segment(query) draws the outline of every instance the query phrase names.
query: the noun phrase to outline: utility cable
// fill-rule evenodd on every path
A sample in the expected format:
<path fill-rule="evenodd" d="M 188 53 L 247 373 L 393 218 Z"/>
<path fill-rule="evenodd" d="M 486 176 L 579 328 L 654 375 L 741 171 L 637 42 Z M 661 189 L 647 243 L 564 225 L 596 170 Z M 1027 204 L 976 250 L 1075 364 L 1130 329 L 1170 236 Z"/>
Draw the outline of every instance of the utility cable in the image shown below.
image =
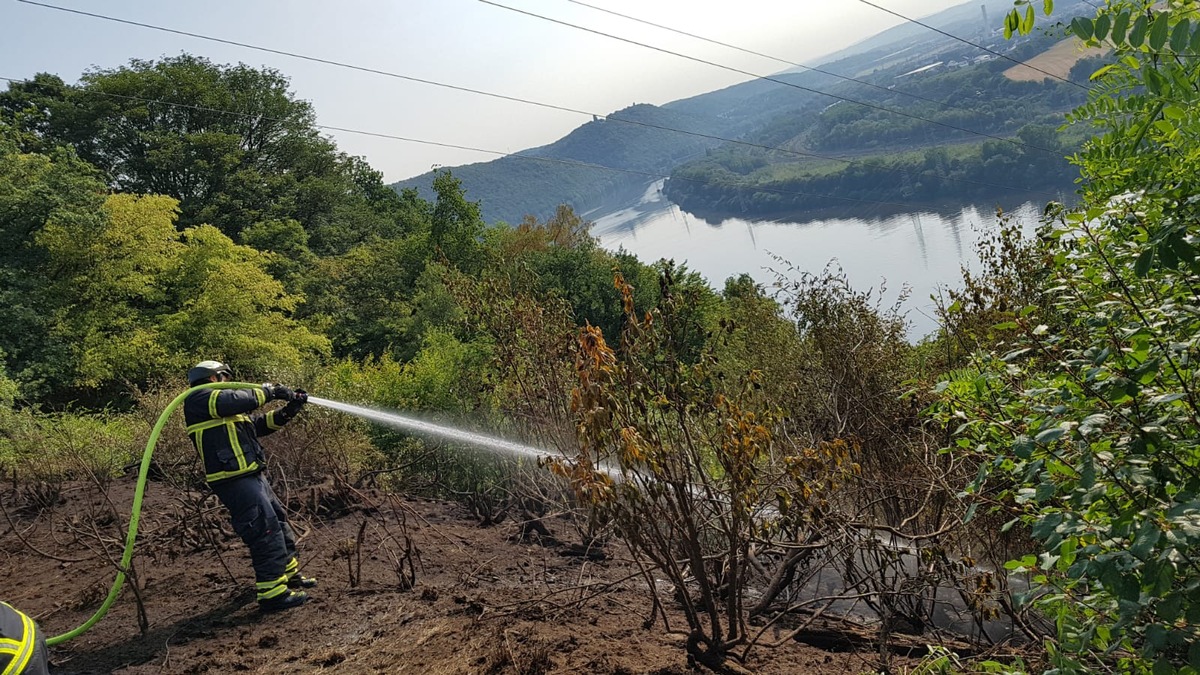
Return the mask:
<path fill-rule="evenodd" d="M 278 55 L 387 77 L 515 102 L 534 105 L 545 108 L 583 115 L 597 115 L 588 111 L 475 89 L 358 65 L 242 42 L 151 24 L 29 0 L 16 0 L 22 3 L 73 14 L 194 38 Z"/>
<path fill-rule="evenodd" d="M 1047 71 L 984 46 L 955 35 L 918 20 L 911 18 L 875 3 L 870 0 L 858 0 L 860 2 L 903 20 L 923 27 L 1013 63 L 1027 67 L 1044 74 L 1052 78 L 1090 92 L 1090 87 L 1081 84 Z"/>
<path fill-rule="evenodd" d="M 557 110 L 596 117 L 605 117 L 597 113 L 464 87 L 373 68 L 235 41 L 96 13 L 39 2 L 35 0 L 16 0 L 21 3 L 104 20 L 280 55 L 439 87 Z M 485 0 L 478 0 L 484 3 L 579 29 L 703 63 L 758 79 L 763 79 L 794 88 L 917 120 L 951 129 L 1053 154 L 1057 151 L 1030 145 L 1019 140 L 978 132 L 877 105 L 863 102 L 727 66 L 614 36 Z"/>
<path fill-rule="evenodd" d="M 891 94 L 899 94 L 937 105 L 944 108 L 970 112 L 976 111 L 915 93 L 891 88 L 865 80 L 839 74 L 822 68 L 810 66 L 768 54 L 657 23 L 578 0 L 567 0 L 568 2 L 632 21 L 744 53 L 778 62 L 787 65 L 876 89 Z"/>
<path fill-rule="evenodd" d="M 1033 149 L 1050 154 L 1057 154 L 1057 151 L 1032 145 L 1013 139 L 977 131 L 930 119 L 911 113 L 815 89 L 770 76 L 764 75 L 638 41 L 507 5 L 491 0 L 477 0 L 478 2 L 513 12 L 640 47 L 692 61 L 761 80 L 767 81 L 845 102 L 962 132 L 1012 144 L 1020 147 Z M 25 3 L 31 0 L 18 0 Z"/>
<path fill-rule="evenodd" d="M 415 77 L 368 67 L 186 31 L 43 3 L 35 0 L 17 0 L 22 3 L 60 11 L 184 36 L 358 71 L 519 103 L 642 127 L 676 133 L 801 157 L 840 162 L 850 165 L 862 162 L 856 160 L 756 143 L 641 121 L 517 97 Z M 1024 188 L 970 179 L 938 176 L 943 180 L 984 186 L 1030 194 L 1040 193 L 1037 189 Z M 989 137 L 1061 156 L 1061 152 L 1028 145 L 1022 142 L 991 136 Z M 893 167 L 885 167 L 886 171 L 913 176 L 913 172 Z M 417 139 L 399 138 L 406 141 L 422 143 Z M 370 132 L 349 132 L 354 133 L 374 133 Z"/>

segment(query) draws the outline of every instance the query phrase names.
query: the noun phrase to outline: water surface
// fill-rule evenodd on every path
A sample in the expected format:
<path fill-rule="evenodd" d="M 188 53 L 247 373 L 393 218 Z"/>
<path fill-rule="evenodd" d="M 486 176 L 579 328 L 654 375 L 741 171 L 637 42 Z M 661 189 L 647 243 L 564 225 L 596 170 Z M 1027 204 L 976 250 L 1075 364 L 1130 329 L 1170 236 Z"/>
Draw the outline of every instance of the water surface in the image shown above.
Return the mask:
<path fill-rule="evenodd" d="M 769 287 L 777 280 L 776 271 L 795 278 L 775 256 L 802 270 L 817 273 L 829 264 L 842 267 L 854 288 L 861 290 L 886 284 L 882 297 L 887 307 L 895 302 L 904 286 L 912 291 L 902 307 L 910 324 L 909 335 L 913 341 L 937 329 L 932 296 L 961 284 L 961 265 L 978 268 L 976 245 L 984 234 L 999 227 L 994 204 L 972 204 L 919 208 L 907 213 L 842 215 L 789 221 L 752 221 L 734 217 L 705 219 L 685 212 L 661 196 L 661 182 L 650 186 L 634 205 L 605 213 L 600 210 L 586 215 L 594 221 L 593 233 L 607 249 L 625 248 L 646 262 L 670 258 L 702 274 L 714 288 L 722 289 L 726 278 L 745 272 Z M 1029 233 L 1036 225 L 1043 205 L 1017 198 L 1002 206 Z"/>

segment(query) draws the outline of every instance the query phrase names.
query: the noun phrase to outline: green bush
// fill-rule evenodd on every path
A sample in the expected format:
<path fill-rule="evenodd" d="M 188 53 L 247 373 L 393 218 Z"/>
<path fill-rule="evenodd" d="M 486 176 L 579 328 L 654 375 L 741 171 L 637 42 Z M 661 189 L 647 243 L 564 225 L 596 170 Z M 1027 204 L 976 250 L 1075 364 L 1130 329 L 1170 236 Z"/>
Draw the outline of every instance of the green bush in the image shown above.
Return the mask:
<path fill-rule="evenodd" d="M 142 445 L 149 429 L 141 420 L 130 414 L 96 413 L 65 413 L 39 414 L 31 409 L 0 409 L 0 466 L 20 480 L 29 480 L 54 482 L 84 479 L 105 483 L 121 474 L 123 468 L 141 454 Z"/>
<path fill-rule="evenodd" d="M 1030 575 L 1034 588 L 1015 599 L 1052 620 L 1056 635 L 1044 645 L 1056 672 L 1196 672 L 1200 667 L 1200 406 L 1196 363 L 1200 318 L 1198 306 L 1200 195 L 1200 70 L 1194 66 L 1200 39 L 1194 3 L 1169 3 L 1155 11 L 1140 2 L 1112 1 L 1093 18 L 1076 18 L 1071 31 L 1092 45 L 1115 43 L 1118 59 L 1095 74 L 1089 101 L 1072 115 L 1072 121 L 1093 123 L 1104 131 L 1076 158 L 1084 178 L 1084 203 L 1076 210 L 1051 210 L 1038 234 L 1038 250 L 1046 268 L 1041 300 L 1014 309 L 992 329 L 1004 337 L 977 353 L 970 366 L 937 387 L 942 399 L 931 409 L 935 419 L 955 430 L 956 440 L 947 453 L 976 455 L 981 471 L 968 490 L 978 504 L 1028 528 L 1035 542 L 1030 553 L 1008 563 L 1009 570 Z M 1032 29 L 1033 5 L 1008 19 L 1009 30 Z"/>

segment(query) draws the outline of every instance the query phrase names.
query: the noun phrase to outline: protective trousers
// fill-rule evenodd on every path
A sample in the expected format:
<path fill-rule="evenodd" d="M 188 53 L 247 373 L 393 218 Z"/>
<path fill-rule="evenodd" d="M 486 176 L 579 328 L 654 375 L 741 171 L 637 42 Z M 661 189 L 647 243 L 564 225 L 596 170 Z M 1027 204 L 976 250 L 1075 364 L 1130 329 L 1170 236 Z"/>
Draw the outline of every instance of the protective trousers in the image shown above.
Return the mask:
<path fill-rule="evenodd" d="M 248 547 L 256 577 L 257 599 L 261 602 L 286 594 L 288 590 L 287 583 L 298 571 L 294 535 L 286 519 L 286 513 L 263 474 L 257 474 L 209 484 L 220 500 L 230 510 L 233 528 Z"/>
<path fill-rule="evenodd" d="M 47 650 L 43 636 L 31 618 L 8 605 L 0 601 L 0 675 L 48 675 Z"/>

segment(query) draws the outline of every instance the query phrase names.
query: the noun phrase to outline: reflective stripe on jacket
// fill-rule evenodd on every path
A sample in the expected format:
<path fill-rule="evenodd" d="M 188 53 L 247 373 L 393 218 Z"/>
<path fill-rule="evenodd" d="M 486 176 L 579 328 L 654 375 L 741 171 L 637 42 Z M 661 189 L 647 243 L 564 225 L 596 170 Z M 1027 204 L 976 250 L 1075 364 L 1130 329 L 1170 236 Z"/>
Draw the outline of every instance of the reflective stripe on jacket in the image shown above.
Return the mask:
<path fill-rule="evenodd" d="M 23 672 L 29 664 L 37 646 L 37 632 L 34 622 L 26 615 L 0 601 L 0 669 L 0 675 L 17 675 Z"/>
<path fill-rule="evenodd" d="M 193 392 L 184 400 L 184 415 L 188 434 L 203 460 L 206 479 L 209 483 L 257 473 L 265 467 L 265 458 L 258 438 L 278 430 L 291 419 L 291 413 L 282 409 L 252 416 L 247 414 L 265 404 L 271 398 L 264 387 L 251 389 L 204 389 Z"/>

